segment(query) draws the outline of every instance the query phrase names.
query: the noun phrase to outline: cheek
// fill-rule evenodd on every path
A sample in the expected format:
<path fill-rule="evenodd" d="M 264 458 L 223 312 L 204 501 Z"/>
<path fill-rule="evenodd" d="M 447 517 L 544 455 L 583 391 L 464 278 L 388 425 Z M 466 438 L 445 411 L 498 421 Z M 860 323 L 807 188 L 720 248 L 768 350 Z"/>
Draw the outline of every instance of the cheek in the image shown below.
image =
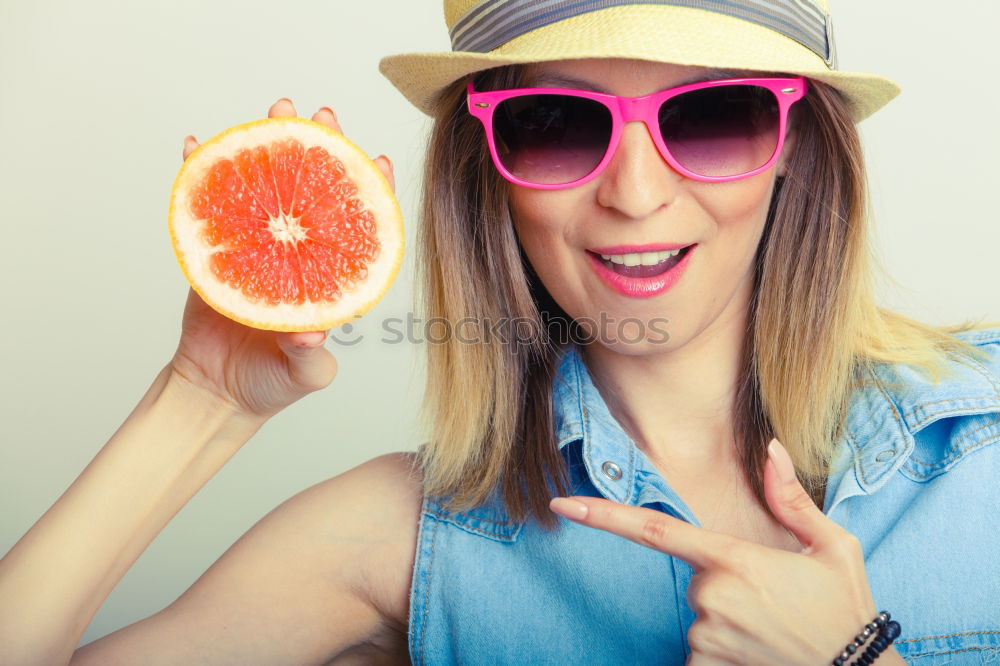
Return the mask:
<path fill-rule="evenodd" d="M 697 271 L 692 271 L 693 280 L 689 292 L 691 299 L 686 307 L 701 308 L 705 317 L 715 317 L 729 303 L 746 289 L 766 221 L 774 180 L 751 178 L 710 188 L 698 201 L 714 229 L 703 238 L 706 242 L 702 249 L 702 260 Z"/>
<path fill-rule="evenodd" d="M 713 196 L 703 198 L 701 204 L 717 226 L 716 231 L 720 241 L 720 248 L 730 255 L 736 254 L 743 255 L 749 250 L 755 250 L 765 223 L 774 185 L 774 178 L 752 178 L 732 183 L 728 187 L 711 192 Z"/>
<path fill-rule="evenodd" d="M 765 216 L 774 186 L 774 179 L 764 174 L 760 176 L 715 186 L 719 189 L 709 191 L 710 196 L 700 197 L 700 204 L 721 224 L 728 220 L 739 221 Z"/>
<path fill-rule="evenodd" d="M 525 193 L 511 193 L 510 204 L 514 228 L 523 251 L 531 266 L 546 289 L 561 307 L 572 309 L 572 303 L 580 292 L 583 275 L 581 257 L 575 256 L 573 248 L 579 244 L 575 239 L 576 230 L 568 220 L 580 219 L 577 202 L 567 195 L 573 191 L 546 192 L 529 190 Z"/>
<path fill-rule="evenodd" d="M 565 246 L 565 230 L 560 220 L 566 219 L 565 202 L 560 202 L 560 198 L 532 191 L 521 192 L 519 187 L 517 192 L 512 192 L 510 199 L 511 213 L 515 230 L 524 252 L 540 277 L 544 277 L 544 270 L 548 264 L 561 261 Z"/>

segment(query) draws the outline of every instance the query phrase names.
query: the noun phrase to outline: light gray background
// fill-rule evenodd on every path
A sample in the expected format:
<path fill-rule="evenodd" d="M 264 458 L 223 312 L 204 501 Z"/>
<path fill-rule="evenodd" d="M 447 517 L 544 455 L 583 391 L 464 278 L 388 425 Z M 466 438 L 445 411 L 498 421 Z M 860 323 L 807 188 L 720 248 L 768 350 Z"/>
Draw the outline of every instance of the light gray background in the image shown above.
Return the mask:
<path fill-rule="evenodd" d="M 64 491 L 120 425 L 175 350 L 187 286 L 171 250 L 166 223 L 169 189 L 181 163 L 182 138 L 190 133 L 202 141 L 233 125 L 263 117 L 274 100 L 287 95 L 306 118 L 324 104 L 337 111 L 347 135 L 373 156 L 387 153 L 396 165 L 398 194 L 407 218 L 409 249 L 400 275 L 387 297 L 365 318 L 372 323 L 411 311 L 413 246 L 420 166 L 428 123 L 377 73 L 378 58 L 391 52 L 449 49 L 439 0 L 266 1 L 0 0 L 0 204 L 4 236 L 0 274 L 6 287 L 2 346 L 2 444 L 0 450 L 0 551 L 5 553 Z M 995 26 L 1000 24 L 1000 4 L 989 0 L 955 0 L 929 14 L 910 0 L 840 0 L 833 5 L 842 68 L 884 73 L 903 84 L 904 94 L 861 126 L 868 151 L 880 255 L 897 284 L 880 287 L 884 303 L 932 324 L 969 318 L 1000 319 L 1000 226 L 994 202 L 998 187 L 996 110 L 1000 99 L 993 77 Z M 81 645 L 156 612 L 174 600 L 261 516 L 295 493 L 384 452 L 415 449 L 420 440 L 413 424 L 423 380 L 419 346 L 380 344 L 380 330 L 362 320 L 357 330 L 367 337 L 350 348 L 327 343 L 341 364 L 333 385 L 300 401 L 268 423 L 170 523 L 118 585 L 92 622 Z"/>

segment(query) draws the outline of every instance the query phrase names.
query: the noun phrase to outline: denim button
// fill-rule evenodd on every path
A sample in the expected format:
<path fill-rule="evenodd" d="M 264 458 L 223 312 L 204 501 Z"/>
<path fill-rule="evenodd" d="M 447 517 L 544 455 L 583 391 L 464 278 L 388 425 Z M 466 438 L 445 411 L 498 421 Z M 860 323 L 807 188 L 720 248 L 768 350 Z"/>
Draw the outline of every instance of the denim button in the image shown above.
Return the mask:
<path fill-rule="evenodd" d="M 617 480 L 621 478 L 622 474 L 620 467 L 616 463 L 609 461 L 605 461 L 602 465 L 602 469 L 606 476 L 607 476 L 613 480 Z"/>
<path fill-rule="evenodd" d="M 885 462 L 891 459 L 895 453 L 895 449 L 887 449 L 889 450 L 884 450 L 877 454 L 876 459 L 877 462 Z"/>

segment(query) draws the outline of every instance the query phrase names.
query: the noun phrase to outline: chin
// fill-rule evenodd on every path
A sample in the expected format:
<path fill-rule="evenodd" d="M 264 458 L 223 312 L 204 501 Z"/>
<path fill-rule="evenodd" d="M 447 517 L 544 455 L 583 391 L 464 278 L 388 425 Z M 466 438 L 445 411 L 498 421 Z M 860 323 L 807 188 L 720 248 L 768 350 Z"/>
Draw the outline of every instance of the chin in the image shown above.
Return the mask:
<path fill-rule="evenodd" d="M 640 316 L 636 314 L 610 314 L 610 310 L 603 310 L 594 315 L 583 315 L 574 318 L 578 325 L 589 337 L 589 344 L 598 344 L 614 352 L 632 356 L 639 356 L 662 353 L 672 350 L 678 346 L 674 339 L 675 327 L 667 317 L 659 316 Z"/>

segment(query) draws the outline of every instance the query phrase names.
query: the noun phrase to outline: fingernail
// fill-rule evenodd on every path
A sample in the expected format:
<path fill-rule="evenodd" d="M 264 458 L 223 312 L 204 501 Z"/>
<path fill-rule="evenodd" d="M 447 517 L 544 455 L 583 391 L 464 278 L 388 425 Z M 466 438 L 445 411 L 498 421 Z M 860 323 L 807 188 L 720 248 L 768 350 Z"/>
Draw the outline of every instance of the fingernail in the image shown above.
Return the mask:
<path fill-rule="evenodd" d="M 290 103 L 290 104 L 292 103 L 290 99 L 286 97 L 282 97 L 277 100 L 278 102 L 282 101 L 286 101 Z"/>
<path fill-rule="evenodd" d="M 313 331 L 308 341 L 304 340 L 298 343 L 298 346 L 313 348 L 322 345 L 325 341 L 326 337 L 326 333 L 322 331 Z M 321 337 L 316 337 L 317 332 Z"/>
<path fill-rule="evenodd" d="M 570 519 L 579 520 L 586 518 L 588 511 L 588 507 L 584 504 L 578 501 L 562 497 L 552 498 L 550 505 L 550 509 L 556 513 Z"/>
<path fill-rule="evenodd" d="M 336 115 L 333 111 L 333 110 L 326 106 L 320 107 L 320 111 L 325 111 L 335 118 L 336 120 Z"/>
<path fill-rule="evenodd" d="M 776 438 L 771 440 L 768 446 L 768 454 L 780 481 L 784 483 L 788 483 L 796 480 L 796 476 L 793 463 L 786 450 Z"/>

